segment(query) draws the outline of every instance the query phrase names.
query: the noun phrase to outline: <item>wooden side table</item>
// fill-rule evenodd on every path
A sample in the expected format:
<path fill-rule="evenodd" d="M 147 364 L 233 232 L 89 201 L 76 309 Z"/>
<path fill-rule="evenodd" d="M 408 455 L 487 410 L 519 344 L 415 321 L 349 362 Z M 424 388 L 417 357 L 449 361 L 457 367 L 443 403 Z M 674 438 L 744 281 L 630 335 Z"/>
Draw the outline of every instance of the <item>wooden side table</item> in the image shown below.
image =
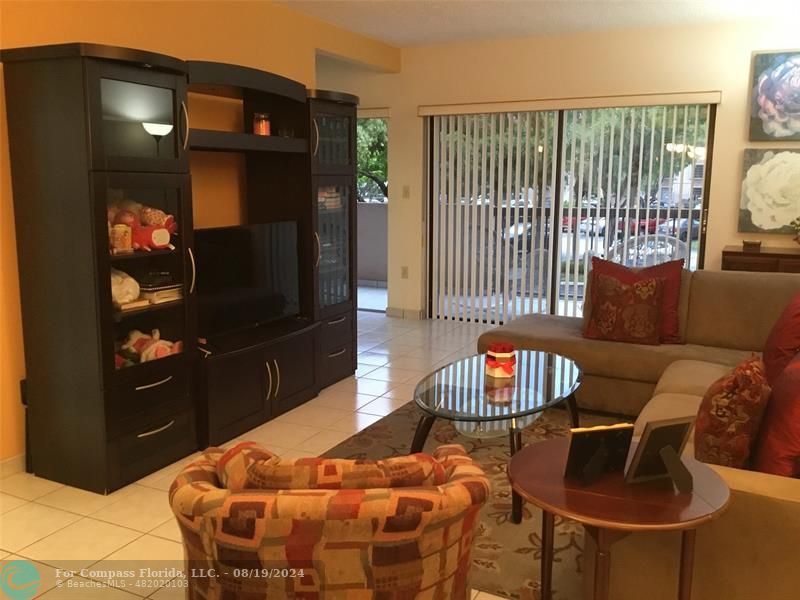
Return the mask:
<path fill-rule="evenodd" d="M 721 270 L 769 272 L 785 272 L 796 273 L 800 272 L 800 247 L 763 247 L 757 252 L 745 252 L 741 246 L 727 246 L 723 248 Z"/>
<path fill-rule="evenodd" d="M 508 472 L 512 487 L 521 497 L 542 509 L 542 545 L 541 574 L 542 600 L 551 600 L 551 591 L 554 533 L 554 516 L 558 515 L 580 522 L 596 543 L 594 587 L 594 600 L 609 600 L 610 549 L 613 543 L 636 531 L 682 531 L 682 545 L 677 599 L 690 600 L 696 528 L 723 513 L 730 501 L 729 487 L 710 467 L 692 459 L 683 459 L 694 478 L 694 492 L 684 494 L 676 493 L 669 479 L 635 484 L 625 484 L 622 473 L 608 474 L 589 487 L 565 480 L 563 475 L 568 449 L 568 438 L 559 438 L 529 445 L 511 457 Z"/>

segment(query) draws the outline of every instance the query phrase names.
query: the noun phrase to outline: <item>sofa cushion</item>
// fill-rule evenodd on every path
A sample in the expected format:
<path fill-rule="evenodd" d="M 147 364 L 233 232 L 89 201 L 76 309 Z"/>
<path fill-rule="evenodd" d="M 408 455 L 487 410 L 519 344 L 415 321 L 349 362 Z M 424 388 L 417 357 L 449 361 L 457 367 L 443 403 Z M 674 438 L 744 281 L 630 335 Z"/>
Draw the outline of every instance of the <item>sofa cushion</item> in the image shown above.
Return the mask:
<path fill-rule="evenodd" d="M 665 283 L 665 278 L 640 279 L 629 283 L 599 272 L 593 274 L 593 288 L 592 313 L 583 334 L 587 338 L 654 345 L 659 343 L 660 339 L 662 318 L 661 307 Z"/>
<path fill-rule="evenodd" d="M 773 326 L 764 347 L 763 357 L 768 381 L 773 384 L 784 369 L 800 350 L 800 294 L 796 294 L 791 300 Z"/>
<path fill-rule="evenodd" d="M 800 358 L 795 358 L 782 372 L 775 381 L 760 432 L 754 463 L 754 468 L 759 471 L 790 477 L 800 477 Z"/>
<path fill-rule="evenodd" d="M 517 348 L 546 351 L 561 354 L 575 360 L 585 374 L 650 383 L 656 383 L 670 364 L 680 359 L 704 360 L 733 366 L 751 354 L 750 352 L 690 344 L 653 346 L 587 339 L 582 336 L 582 318 L 538 314 L 523 316 L 481 335 L 478 342 L 478 350 L 484 353 L 490 342 L 505 341 L 513 343 Z"/>
<path fill-rule="evenodd" d="M 637 418 L 634 425 L 634 437 L 639 438 L 643 433 L 645 426 L 648 422 L 669 419 L 696 416 L 702 400 L 702 396 L 692 394 L 663 392 L 656 393 L 643 409 Z M 683 455 L 694 457 L 694 434 L 691 430 Z"/>
<path fill-rule="evenodd" d="M 623 265 L 604 260 L 597 257 L 592 257 L 592 270 L 590 275 L 596 284 L 599 275 L 611 277 L 625 284 L 631 285 L 638 281 L 654 278 L 664 280 L 662 297 L 659 304 L 660 316 L 659 341 L 666 343 L 681 343 L 679 321 L 679 314 L 680 294 L 682 281 L 681 274 L 683 270 L 684 259 L 675 260 L 636 270 L 631 269 Z M 601 290 L 594 284 L 591 289 L 592 296 L 592 307 L 596 310 L 597 295 Z"/>
<path fill-rule="evenodd" d="M 727 364 L 721 364 L 696 360 L 678 360 L 668 366 L 657 383 L 654 395 L 664 393 L 690 394 L 702 398 L 711 384 L 730 372 L 733 366 Z"/>
<path fill-rule="evenodd" d="M 686 341 L 695 344 L 761 352 L 774 324 L 789 302 L 800 289 L 800 274 L 784 273 L 744 273 L 732 271 L 698 271 L 693 274 L 689 302 L 689 314 Z"/>
<path fill-rule="evenodd" d="M 742 362 L 730 373 L 724 376 L 710 386 L 702 400 L 697 416 L 695 428 L 695 451 L 697 459 L 705 462 L 738 468 L 744 468 L 748 466 L 770 392 L 766 379 L 762 360 L 758 357 L 753 357 Z"/>

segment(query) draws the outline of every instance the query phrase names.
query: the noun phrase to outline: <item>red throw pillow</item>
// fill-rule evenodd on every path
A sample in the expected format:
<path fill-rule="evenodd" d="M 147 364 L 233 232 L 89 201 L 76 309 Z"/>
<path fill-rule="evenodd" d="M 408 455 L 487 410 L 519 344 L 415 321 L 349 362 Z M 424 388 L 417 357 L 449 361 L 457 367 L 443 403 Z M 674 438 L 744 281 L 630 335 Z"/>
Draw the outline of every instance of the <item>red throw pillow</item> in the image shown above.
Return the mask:
<path fill-rule="evenodd" d="M 593 275 L 592 288 L 592 305 L 591 314 L 584 331 L 584 338 L 629 342 L 654 345 L 659 343 L 661 313 L 660 308 L 662 300 L 664 284 L 663 278 L 655 278 L 640 280 L 630 284 L 624 283 L 615 278 L 600 273 Z"/>
<path fill-rule="evenodd" d="M 642 279 L 661 278 L 665 279 L 661 311 L 660 343 L 683 343 L 680 334 L 680 314 L 679 310 L 682 272 L 684 264 L 684 259 L 675 260 L 634 271 L 625 266 L 592 256 L 592 273 L 603 274 L 617 279 L 624 283 L 631 284 Z M 594 302 L 595 295 L 592 291 L 592 302 Z"/>
<path fill-rule="evenodd" d="M 735 369 L 712 384 L 706 392 L 700 406 L 695 425 L 695 457 L 703 462 L 739 468 L 747 468 L 758 433 L 763 414 L 769 398 L 770 389 L 765 376 L 763 361 L 755 356 L 740 363 Z"/>
<path fill-rule="evenodd" d="M 759 435 L 758 446 L 755 455 L 754 468 L 759 471 L 790 477 L 800 477 L 800 356 L 790 362 L 775 381 Z"/>
<path fill-rule="evenodd" d="M 773 327 L 766 341 L 763 353 L 763 358 L 766 369 L 766 375 L 769 382 L 773 384 L 785 367 L 800 351 L 800 294 L 796 294 L 789 303 Z"/>

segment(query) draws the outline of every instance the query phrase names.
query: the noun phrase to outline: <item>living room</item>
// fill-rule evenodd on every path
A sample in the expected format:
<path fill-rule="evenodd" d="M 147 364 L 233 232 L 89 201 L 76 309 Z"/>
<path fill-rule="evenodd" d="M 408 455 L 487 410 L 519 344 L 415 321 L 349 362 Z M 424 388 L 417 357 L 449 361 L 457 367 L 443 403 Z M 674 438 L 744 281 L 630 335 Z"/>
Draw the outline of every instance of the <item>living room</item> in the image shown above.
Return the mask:
<path fill-rule="evenodd" d="M 3 91 L 0 95 L 0 561 L 34 566 L 21 572 L 23 592 L 0 586 L 9 598 L 460 597 L 469 590 L 479 598 L 794 598 L 799 584 L 787 549 L 798 534 L 798 471 L 782 476 L 691 461 L 695 491 L 674 494 L 680 504 L 712 480 L 724 491 L 715 507 L 688 523 L 617 539 L 620 531 L 551 505 L 552 513 L 508 480 L 512 454 L 566 438 L 577 414 L 581 427 L 637 421 L 633 433 L 638 439 L 647 422 L 694 415 L 713 383 L 762 352 L 775 397 L 766 346 L 780 317 L 785 330 L 800 276 L 743 271 L 797 271 L 797 239 L 784 215 L 799 217 L 797 167 L 780 183 L 786 203 L 778 227 L 741 224 L 748 153 L 765 163 L 773 152 L 799 153 L 797 34 L 790 2 L 0 2 Z M 38 155 L 49 159 L 84 136 L 95 147 L 93 127 L 69 130 L 69 110 L 95 111 L 94 99 L 68 104 L 97 73 L 90 66 L 119 62 L 126 69 L 151 70 L 174 84 L 177 101 L 168 132 L 137 125 L 151 161 L 174 149 L 177 167 L 130 167 L 131 163 L 91 162 L 86 171 L 162 217 L 176 216 L 164 243 L 194 251 L 177 268 L 186 278 L 180 310 L 177 305 L 152 313 L 165 345 L 183 336 L 192 423 L 176 421 L 187 433 L 162 455 L 157 444 L 160 420 L 137 433 L 155 448 L 152 462 L 124 462 L 114 471 L 105 441 L 123 426 L 78 400 L 57 404 L 97 374 L 93 355 L 115 349 L 97 341 L 121 321 L 110 318 L 97 333 L 82 329 L 110 298 L 106 285 L 89 303 L 71 298 L 70 257 L 92 263 L 98 246 L 82 209 L 90 204 L 59 179 L 68 167 L 52 168 L 53 189 L 70 198 L 51 217 L 24 211 L 50 166 L 16 158 L 31 150 L 26 140 L 60 132 Z M 487 476 L 493 490 L 458 518 L 467 544 L 431 542 L 425 558 L 454 553 L 441 567 L 420 566 L 393 549 L 381 568 L 372 554 L 381 543 L 361 545 L 369 558 L 335 553 L 345 534 L 307 541 L 313 554 L 287 560 L 279 532 L 257 541 L 258 567 L 317 568 L 308 580 L 284 575 L 278 583 L 233 578 L 216 588 L 207 575 L 187 581 L 184 559 L 202 569 L 225 563 L 209 555 L 225 545 L 206 529 L 199 538 L 179 502 L 195 503 L 188 488 L 213 484 L 197 473 L 208 469 L 235 483 L 220 463 L 270 480 L 262 486 L 291 496 L 309 472 L 293 462 L 321 458 L 378 460 L 371 477 L 390 479 L 391 458 L 400 479 L 420 477 L 443 487 L 441 465 L 482 489 Z M 256 380 L 238 354 L 216 376 L 211 367 L 222 346 L 194 342 L 200 302 L 193 299 L 193 274 L 211 231 L 273 223 L 272 241 L 290 234 L 276 224 L 296 222 L 298 314 L 309 320 L 278 333 L 281 350 L 256 361 Z M 313 193 L 313 202 L 340 209 L 339 193 L 354 169 L 327 169 L 313 160 L 327 140 L 312 112 L 346 118 L 355 131 L 356 117 L 386 117 L 388 123 L 388 306 L 385 314 L 358 312 L 352 300 L 357 226 L 352 215 L 341 243 L 350 280 L 334 290 L 335 310 L 308 298 L 320 294 L 319 264 L 335 251 L 312 212 L 312 185 L 329 191 Z M 612 246 L 660 238 L 662 226 L 691 271 L 679 272 L 675 303 L 676 335 L 685 343 L 647 346 L 584 337 L 592 256 L 614 259 Z M 513 205 L 535 229 L 506 288 L 468 284 L 473 248 L 496 246 L 515 253 L 509 234 L 464 238 L 463 256 L 447 258 L 466 231 L 451 225 L 454 174 L 472 172 L 477 183 L 489 172 L 469 157 L 482 143 L 506 153 L 508 169 L 489 185 L 521 199 L 527 190 L 525 164 L 553 175 L 535 184 L 531 202 Z M 442 414 L 449 385 L 473 395 L 490 351 L 498 369 L 514 356 L 517 382 L 532 389 L 540 368 L 565 375 L 560 389 L 538 390 L 550 398 L 503 420 L 508 404 L 491 403 L 492 415 Z M 7 52 L 8 49 L 82 43 L 53 64 L 81 63 L 75 85 L 37 103 L 44 130 L 33 117 L 12 122 L 36 88 L 25 66 L 44 61 Z M 762 124 L 753 94 L 768 61 L 785 61 L 778 100 L 795 113 L 765 116 L 782 134 L 752 134 Z M 651 200 L 668 177 L 646 163 L 669 165 L 669 176 L 681 177 L 679 166 L 704 165 L 690 203 L 681 203 L 685 183 L 665 185 L 674 205 Z M 572 138 L 578 114 L 622 111 L 616 140 L 607 134 Z M 121 224 L 115 270 L 136 261 L 124 257 L 129 204 L 108 193 L 109 231 Z M 609 212 L 617 169 L 643 200 Z M 110 374 L 127 385 L 140 367 L 154 368 L 145 386 L 171 376 L 168 358 Z M 37 249 L 69 245 L 50 279 L 30 267 L 45 259 Z M 46 427 L 67 427 L 85 446 L 74 460 Z M 45 374 L 47 409 L 24 407 L 37 373 Z M 101 573 L 144 567 L 170 575 L 134 583 L 134 577 L 103 577 Z M 234 457 L 200 456 L 208 445 L 227 449 L 255 441 L 272 455 L 241 446 Z M 153 177 L 172 177 L 172 191 L 148 206 Z M 272 396 L 272 408 L 249 412 L 240 398 Z M 87 365 L 68 385 L 53 380 L 70 363 Z M 227 324 L 250 313 L 241 304 L 219 310 Z M 213 410 L 241 409 L 246 417 L 216 422 Z M 530 163 L 511 155 L 518 138 L 531 148 Z M 417 449 L 433 454 L 422 467 L 403 458 Z M 217 269 L 221 281 L 239 259 L 224 241 L 230 259 Z M 142 312 L 122 317 L 153 336 Z M 170 310 L 184 311 L 183 330 L 165 322 Z M 118 178 L 120 172 L 161 171 L 149 179 Z M 512 267 L 493 249 L 486 259 L 496 260 L 495 273 Z M 248 133 L 248 137 L 202 137 L 202 131 Z M 320 360 L 335 354 L 342 367 L 317 369 Z M 422 537 L 405 531 L 396 538 L 415 547 Z M 46 331 L 65 329 L 60 341 L 47 345 Z M 196 516 L 193 527 L 210 527 L 214 516 Z M 265 116 L 270 139 L 255 140 Z M 603 153 L 625 158 L 603 168 Z M 70 231 L 57 217 L 75 211 Z M 564 175 L 586 165 L 585 178 Z M 271 528 L 269 519 L 252 519 L 256 526 Z M 332 569 L 351 560 L 364 567 Z"/>

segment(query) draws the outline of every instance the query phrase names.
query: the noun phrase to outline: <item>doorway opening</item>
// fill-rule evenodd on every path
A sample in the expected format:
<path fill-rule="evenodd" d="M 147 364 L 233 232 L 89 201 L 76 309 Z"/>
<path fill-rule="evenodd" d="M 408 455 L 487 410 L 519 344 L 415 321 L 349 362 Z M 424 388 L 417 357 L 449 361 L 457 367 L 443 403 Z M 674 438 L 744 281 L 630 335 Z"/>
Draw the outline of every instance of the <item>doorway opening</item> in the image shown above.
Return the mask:
<path fill-rule="evenodd" d="M 385 312 L 388 298 L 388 247 L 388 122 L 386 118 L 371 118 L 358 118 L 357 127 L 357 261 L 358 309 L 377 312 Z"/>

